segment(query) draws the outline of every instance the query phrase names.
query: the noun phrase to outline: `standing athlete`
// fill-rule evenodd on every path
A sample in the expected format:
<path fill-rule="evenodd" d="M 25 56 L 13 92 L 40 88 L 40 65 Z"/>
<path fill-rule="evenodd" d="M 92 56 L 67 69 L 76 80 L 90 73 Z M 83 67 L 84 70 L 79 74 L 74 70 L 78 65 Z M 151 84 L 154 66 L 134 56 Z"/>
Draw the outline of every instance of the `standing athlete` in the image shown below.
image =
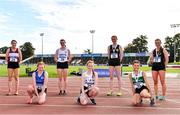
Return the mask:
<path fill-rule="evenodd" d="M 70 62 L 71 58 L 70 54 L 70 50 L 67 48 L 66 47 L 65 43 L 66 43 L 64 39 L 61 39 L 60 42 L 61 47 L 58 49 L 56 51 L 54 59 L 57 64 L 57 68 L 58 78 L 59 80 L 58 81 L 59 91 L 60 89 L 59 95 L 66 95 L 67 93 L 67 84 L 68 68 L 68 63 Z"/>
<path fill-rule="evenodd" d="M 151 53 L 150 57 L 150 61 L 152 64 L 152 75 L 154 83 L 154 88 L 155 94 L 156 99 L 163 100 L 165 100 L 166 90 L 165 74 L 166 68 L 167 65 L 169 60 L 168 55 L 168 53 L 166 49 L 162 48 L 161 44 L 161 40 L 160 39 L 156 39 L 155 42 L 156 47 Z M 160 81 L 162 86 L 162 95 L 160 96 L 158 96 L 158 76 L 160 77 Z"/>
<path fill-rule="evenodd" d="M 6 95 L 11 95 L 12 89 L 12 79 L 14 76 L 15 82 L 15 91 L 14 95 L 18 95 L 19 83 L 19 73 L 20 61 L 22 61 L 22 54 L 20 49 L 16 47 L 17 42 L 16 40 L 12 40 L 11 42 L 11 46 L 8 50 L 7 48 L 6 55 L 6 60 L 8 63 L 8 67 L 7 65 L 8 71 L 8 94 Z"/>
<path fill-rule="evenodd" d="M 110 80 L 110 90 L 107 94 L 107 96 L 112 96 L 113 92 L 113 82 L 114 74 L 114 70 L 116 70 L 116 74 L 118 81 L 118 91 L 116 95 L 119 96 L 123 95 L 122 94 L 121 89 L 121 73 L 120 75 L 121 71 L 121 63 L 123 56 L 123 52 L 122 47 L 118 44 L 117 43 L 117 36 L 112 36 L 111 39 L 113 44 L 108 47 L 108 54 L 109 64 Z"/>

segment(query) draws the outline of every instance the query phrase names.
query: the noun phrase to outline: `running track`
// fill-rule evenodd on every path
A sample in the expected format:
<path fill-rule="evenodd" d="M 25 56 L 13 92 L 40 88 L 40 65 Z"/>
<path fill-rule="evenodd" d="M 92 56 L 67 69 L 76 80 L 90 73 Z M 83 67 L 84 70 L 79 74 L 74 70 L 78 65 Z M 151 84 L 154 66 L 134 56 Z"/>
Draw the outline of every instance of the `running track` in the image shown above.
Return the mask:
<path fill-rule="evenodd" d="M 57 79 L 53 78 L 49 79 L 48 88 L 47 102 L 43 105 L 39 105 L 33 104 L 30 105 L 26 104 L 27 95 L 26 91 L 28 83 L 29 84 L 31 84 L 31 78 L 21 78 L 20 81 L 20 91 L 18 96 L 6 96 L 7 90 L 7 78 L 1 76 L 0 81 L 0 113 L 1 115 L 10 114 L 14 115 L 15 114 L 19 114 L 17 115 L 24 114 L 34 115 L 37 114 L 39 115 L 44 114 L 49 114 L 53 115 L 58 114 L 78 114 L 76 115 L 85 114 L 93 114 L 93 115 L 97 114 L 101 115 L 110 114 L 108 115 L 117 114 L 146 114 L 144 115 L 151 114 L 180 114 L 180 79 L 178 78 L 168 78 L 166 79 L 168 88 L 167 93 L 167 97 L 166 101 L 156 101 L 156 107 L 149 107 L 149 101 L 145 99 L 143 105 L 137 107 L 133 107 L 131 104 L 131 91 L 129 85 L 129 81 L 127 77 L 123 77 L 122 81 L 123 92 L 123 96 L 119 97 L 116 96 L 108 97 L 105 95 L 106 91 L 108 88 L 108 79 L 106 78 L 100 78 L 99 81 L 100 93 L 96 99 L 97 103 L 97 105 L 80 106 L 81 105 L 76 104 L 76 97 L 79 93 L 80 83 L 80 78 L 76 77 L 69 78 L 68 81 L 69 84 L 68 89 L 68 95 L 64 96 L 59 96 L 58 94 L 57 83 Z M 151 78 L 148 79 L 150 79 L 151 87 L 152 85 L 153 87 Z M 117 81 L 115 84 L 117 85 Z"/>

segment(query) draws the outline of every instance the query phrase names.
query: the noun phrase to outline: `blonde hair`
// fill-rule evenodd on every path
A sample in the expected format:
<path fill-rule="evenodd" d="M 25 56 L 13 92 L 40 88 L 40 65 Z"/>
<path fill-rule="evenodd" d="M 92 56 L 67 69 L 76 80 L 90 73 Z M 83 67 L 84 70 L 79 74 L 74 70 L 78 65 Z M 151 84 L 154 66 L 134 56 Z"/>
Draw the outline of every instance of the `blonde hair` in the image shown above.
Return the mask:
<path fill-rule="evenodd" d="M 40 65 L 44 65 L 45 68 L 45 63 L 41 61 L 37 63 L 37 67 Z"/>

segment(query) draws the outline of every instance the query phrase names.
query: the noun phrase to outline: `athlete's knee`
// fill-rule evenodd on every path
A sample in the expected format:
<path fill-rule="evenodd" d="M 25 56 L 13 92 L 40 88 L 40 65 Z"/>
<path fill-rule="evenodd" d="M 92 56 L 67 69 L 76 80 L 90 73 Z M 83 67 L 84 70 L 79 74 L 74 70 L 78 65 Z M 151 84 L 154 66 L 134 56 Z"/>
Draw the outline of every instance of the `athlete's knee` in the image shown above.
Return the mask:
<path fill-rule="evenodd" d="M 8 81 L 12 81 L 12 77 L 8 77 Z"/>
<path fill-rule="evenodd" d="M 27 89 L 28 94 L 29 93 L 32 93 L 34 89 L 33 86 L 29 85 Z"/>

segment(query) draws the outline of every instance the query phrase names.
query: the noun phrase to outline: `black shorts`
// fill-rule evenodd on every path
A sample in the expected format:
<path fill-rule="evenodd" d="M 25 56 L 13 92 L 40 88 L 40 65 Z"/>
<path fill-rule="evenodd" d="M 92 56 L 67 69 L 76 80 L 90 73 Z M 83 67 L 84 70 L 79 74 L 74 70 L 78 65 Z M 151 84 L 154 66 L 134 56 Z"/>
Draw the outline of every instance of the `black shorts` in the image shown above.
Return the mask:
<path fill-rule="evenodd" d="M 142 90 L 147 89 L 149 92 L 149 90 L 146 86 L 142 86 L 139 90 L 138 88 L 135 89 L 135 93 L 136 93 L 140 94 Z"/>
<path fill-rule="evenodd" d="M 89 98 L 90 96 L 89 95 L 89 91 L 90 91 L 88 87 L 84 86 L 84 90 L 86 90 L 85 93 L 86 93 Z M 82 90 L 80 90 L 80 95 L 82 92 Z"/>
<path fill-rule="evenodd" d="M 42 89 L 37 88 L 38 94 L 41 93 Z M 47 94 L 47 88 L 45 88 L 44 92 Z"/>
<path fill-rule="evenodd" d="M 68 62 L 57 62 L 57 69 L 68 69 Z"/>
<path fill-rule="evenodd" d="M 110 67 L 111 66 L 120 66 L 121 64 L 119 59 L 109 59 L 108 63 Z"/>
<path fill-rule="evenodd" d="M 153 63 L 152 66 L 152 71 L 157 71 L 164 70 L 165 72 L 166 68 L 164 64 Z"/>
<path fill-rule="evenodd" d="M 8 64 L 7 68 L 14 69 L 16 69 L 20 67 L 19 62 L 8 62 Z"/>

